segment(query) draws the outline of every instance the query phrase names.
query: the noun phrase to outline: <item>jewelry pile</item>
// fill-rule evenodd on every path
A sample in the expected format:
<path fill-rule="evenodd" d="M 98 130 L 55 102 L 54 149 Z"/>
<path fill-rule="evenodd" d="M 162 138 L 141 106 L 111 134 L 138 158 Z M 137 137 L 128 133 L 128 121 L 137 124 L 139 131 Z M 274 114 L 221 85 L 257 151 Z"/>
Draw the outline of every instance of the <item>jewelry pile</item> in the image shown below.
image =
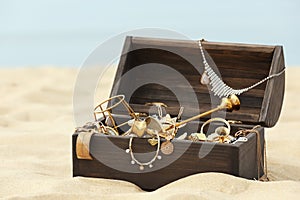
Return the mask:
<path fill-rule="evenodd" d="M 212 142 L 233 144 L 237 142 L 247 142 L 247 137 L 234 137 L 230 134 L 231 128 L 229 122 L 222 118 L 212 118 L 207 121 L 201 126 L 200 133 L 184 133 L 177 137 L 178 130 L 190 122 L 220 110 L 230 110 L 228 111 L 238 110 L 240 105 L 239 99 L 234 94 L 226 98 L 223 98 L 219 106 L 213 109 L 190 118 L 183 120 L 180 119 L 184 109 L 185 108 L 181 107 L 177 116 L 173 117 L 163 111 L 163 109 L 168 106 L 160 102 L 148 103 L 147 106 L 154 106 L 158 112 L 150 116 L 142 113 L 135 113 L 134 111 L 125 100 L 125 95 L 117 95 L 106 100 L 95 107 L 94 112 L 95 121 L 87 123 L 83 127 L 77 128 L 76 132 L 86 132 L 107 135 L 129 137 L 129 141 L 128 148 L 124 151 L 131 156 L 131 164 L 133 165 L 138 164 L 140 170 L 144 170 L 146 166 L 152 169 L 154 161 L 162 159 L 162 155 L 171 155 L 174 151 L 174 145 L 171 141 L 175 138 L 178 140 L 189 140 L 195 142 Z M 133 150 L 133 141 L 135 137 L 142 138 L 146 138 L 148 142 L 151 146 L 156 146 L 156 150 L 153 158 L 147 162 L 140 162 L 135 156 Z M 115 118 L 118 117 L 122 117 L 112 113 L 112 109 L 113 109 L 120 105 L 123 105 L 127 111 L 130 119 L 118 125 Z M 203 132 L 205 127 L 212 122 L 217 122 L 225 124 L 225 126 L 218 126 L 213 133 L 208 134 Z M 108 108 L 103 108 L 104 103 L 108 105 Z M 129 119 L 127 118 L 123 116 L 123 119 Z M 125 126 L 127 129 L 123 130 Z"/>
<path fill-rule="evenodd" d="M 248 138 L 240 134 L 232 134 L 230 124 L 228 121 L 222 118 L 212 118 L 203 123 L 199 133 L 184 133 L 177 137 L 176 136 L 179 129 L 188 123 L 217 111 L 224 110 L 230 111 L 239 110 L 240 106 L 240 99 L 235 95 L 239 95 L 250 90 L 268 80 L 283 74 L 284 70 L 276 74 L 273 74 L 246 88 L 240 89 L 234 89 L 223 82 L 208 63 L 200 40 L 198 43 L 202 56 L 204 67 L 204 72 L 200 80 L 201 84 L 209 86 L 214 95 L 222 98 L 220 105 L 215 108 L 187 119 L 181 121 L 181 117 L 184 108 L 181 107 L 177 116 L 172 118 L 169 114 L 163 114 L 163 108 L 168 107 L 164 103 L 158 102 L 152 102 L 145 104 L 148 106 L 154 106 L 158 111 L 154 114 L 150 115 L 143 113 L 136 113 L 125 100 L 125 95 L 118 95 L 110 98 L 104 101 L 94 108 L 94 113 L 95 121 L 77 129 L 76 131 L 88 133 L 86 137 L 90 138 L 92 134 L 96 133 L 105 135 L 130 137 L 128 147 L 125 152 L 131 156 L 131 165 L 138 164 L 140 170 L 144 170 L 146 165 L 152 169 L 154 161 L 162 159 L 160 152 L 165 155 L 171 155 L 174 151 L 174 146 L 172 142 L 174 138 L 181 140 L 185 139 L 194 142 L 211 142 L 233 144 L 240 142 L 247 142 Z M 157 146 L 154 157 L 147 162 L 140 162 L 135 156 L 133 150 L 133 141 L 135 137 L 148 139 L 148 143 L 153 146 Z M 128 114 L 130 119 L 122 123 L 118 124 L 115 119 L 117 116 L 111 111 L 122 104 L 127 112 L 127 118 L 123 114 L 123 119 L 128 119 Z M 204 129 L 209 123 L 217 122 L 225 125 L 216 127 L 212 133 L 204 133 Z M 82 157 L 91 158 L 83 152 Z M 105 108 L 103 108 L 105 104 L 109 105 Z M 82 148 L 82 145 L 78 147 Z"/>

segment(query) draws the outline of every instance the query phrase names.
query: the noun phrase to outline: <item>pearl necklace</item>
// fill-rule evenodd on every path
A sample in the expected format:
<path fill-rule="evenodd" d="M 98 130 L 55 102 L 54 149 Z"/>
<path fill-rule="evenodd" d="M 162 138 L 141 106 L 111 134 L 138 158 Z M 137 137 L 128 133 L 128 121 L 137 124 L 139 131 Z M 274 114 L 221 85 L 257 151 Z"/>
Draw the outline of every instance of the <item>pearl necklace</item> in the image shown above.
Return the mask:
<path fill-rule="evenodd" d="M 157 144 L 157 149 L 155 153 L 155 155 L 150 161 L 146 162 L 141 162 L 136 159 L 134 155 L 133 148 L 132 150 L 132 145 L 133 137 L 135 136 L 131 136 L 129 140 L 129 148 L 124 152 L 129 153 L 130 153 L 131 159 L 132 159 L 131 162 L 132 165 L 137 164 L 139 165 L 139 169 L 142 171 L 144 170 L 144 166 L 149 166 L 149 168 L 152 168 L 153 166 L 153 164 L 156 159 L 160 160 L 163 158 L 159 155 L 160 145 L 160 137 L 158 131 L 155 131 L 158 143 Z"/>

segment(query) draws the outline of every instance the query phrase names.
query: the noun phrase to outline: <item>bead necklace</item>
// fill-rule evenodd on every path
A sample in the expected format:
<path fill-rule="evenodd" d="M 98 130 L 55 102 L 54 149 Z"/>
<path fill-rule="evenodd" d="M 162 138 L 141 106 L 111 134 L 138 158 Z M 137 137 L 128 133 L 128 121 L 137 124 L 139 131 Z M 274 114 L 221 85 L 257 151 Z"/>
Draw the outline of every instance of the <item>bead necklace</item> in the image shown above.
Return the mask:
<path fill-rule="evenodd" d="M 240 89 L 234 89 L 229 86 L 225 83 L 223 81 L 215 72 L 210 66 L 207 61 L 205 57 L 204 51 L 200 39 L 198 42 L 201 53 L 203 60 L 204 68 L 204 72 L 201 78 L 201 84 L 206 85 L 210 84 L 209 85 L 211 86 L 211 90 L 214 94 L 214 95 L 219 97 L 220 98 L 227 97 L 232 94 L 239 95 L 252 89 L 272 78 L 279 76 L 284 73 L 285 69 L 284 69 L 278 73 L 274 74 L 271 75 L 252 85 L 246 88 Z"/>
<path fill-rule="evenodd" d="M 159 155 L 160 145 L 160 137 L 157 131 L 155 131 L 156 133 L 156 137 L 158 142 L 157 145 L 157 149 L 155 153 L 155 155 L 150 161 L 146 162 L 141 162 L 136 159 L 134 155 L 133 148 L 132 150 L 132 145 L 133 137 L 135 136 L 130 137 L 129 142 L 129 148 L 124 152 L 129 153 L 130 153 L 131 159 L 131 163 L 132 165 L 137 164 L 139 165 L 139 169 L 142 171 L 143 171 L 145 167 L 143 166 L 149 166 L 149 168 L 152 168 L 153 166 L 154 161 L 157 159 L 159 160 L 163 158 Z"/>

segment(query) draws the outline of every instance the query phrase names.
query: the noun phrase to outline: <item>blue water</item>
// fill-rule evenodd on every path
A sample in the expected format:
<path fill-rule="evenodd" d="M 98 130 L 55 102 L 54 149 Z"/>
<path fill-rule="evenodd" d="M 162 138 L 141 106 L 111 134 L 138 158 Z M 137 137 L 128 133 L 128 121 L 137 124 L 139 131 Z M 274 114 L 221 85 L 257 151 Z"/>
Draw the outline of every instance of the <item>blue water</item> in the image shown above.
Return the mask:
<path fill-rule="evenodd" d="M 134 29 L 151 27 L 171 29 L 179 32 L 192 39 L 204 38 L 211 41 L 235 42 L 269 44 L 279 44 L 284 46 L 286 62 L 287 66 L 300 66 L 299 52 L 300 38 L 300 11 L 300 1 L 296 0 L 265 0 L 241 1 L 235 0 L 219 1 L 215 0 L 207 1 L 185 1 L 178 4 L 173 1 L 164 1 L 154 0 L 143 3 L 137 0 L 118 2 L 114 1 L 108 2 L 98 1 L 70 0 L 61 1 L 55 0 L 33 1 L 35 0 L 19 1 L 12 0 L 10 1 L 0 0 L 0 67 L 15 66 L 40 66 L 49 65 L 78 67 L 82 64 L 89 54 L 97 45 L 116 34 Z"/>
<path fill-rule="evenodd" d="M 0 66 L 30 66 L 51 65 L 62 66 L 79 67 L 89 54 L 100 42 L 102 37 L 100 36 L 95 36 L 91 37 L 90 35 L 85 36 L 77 35 L 69 35 L 61 33 L 62 34 L 48 35 L 49 34 L 41 35 L 34 35 L 36 34 L 22 36 L 6 37 L 4 41 L 1 41 L 0 52 L 1 58 L 0 62 Z"/>

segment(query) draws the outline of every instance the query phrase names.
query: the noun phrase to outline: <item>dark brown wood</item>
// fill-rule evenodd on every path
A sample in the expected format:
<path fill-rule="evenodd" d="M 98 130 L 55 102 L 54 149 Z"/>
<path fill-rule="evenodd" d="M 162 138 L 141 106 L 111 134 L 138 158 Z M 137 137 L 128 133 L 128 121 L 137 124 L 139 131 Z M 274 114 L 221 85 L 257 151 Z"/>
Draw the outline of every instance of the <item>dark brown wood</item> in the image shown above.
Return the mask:
<path fill-rule="evenodd" d="M 73 176 L 97 177 L 102 178 L 116 179 L 130 181 L 145 190 L 154 190 L 160 187 L 178 179 L 190 175 L 203 172 L 220 172 L 250 179 L 257 179 L 256 140 L 256 134 L 252 133 L 247 136 L 248 142 L 244 143 L 230 144 L 218 144 L 214 145 L 210 143 L 196 142 L 177 140 L 173 141 L 175 151 L 169 156 L 161 154 L 163 158 L 154 162 L 154 169 L 145 168 L 145 171 L 140 171 L 137 165 L 130 165 L 131 157 L 124 152 L 128 147 L 129 137 L 120 137 L 97 135 L 93 135 L 90 146 L 91 155 L 93 156 L 94 160 L 83 160 L 77 159 L 75 152 L 73 150 Z M 152 158 L 156 147 L 152 147 L 148 144 L 146 139 L 136 138 L 134 141 L 134 151 L 136 154 L 141 153 L 153 152 L 151 155 L 143 155 L 141 159 L 148 160 Z M 73 149 L 76 145 L 77 132 L 73 136 Z M 261 137 L 263 142 L 264 134 L 264 129 L 260 128 Z M 201 158 L 198 156 L 200 152 L 207 155 Z M 203 145 L 208 145 L 202 149 Z M 234 130 L 240 127 L 236 126 Z M 264 173 L 261 171 L 260 176 Z M 249 126 L 244 127 L 249 129 Z"/>
<path fill-rule="evenodd" d="M 124 43 L 122 53 L 115 76 L 114 82 L 114 86 L 111 90 L 111 94 L 114 93 L 114 88 L 118 88 L 120 83 L 119 81 L 118 81 L 124 72 L 122 67 L 120 66 L 126 66 L 129 61 L 130 63 L 130 58 L 128 58 L 127 53 L 128 52 L 130 52 L 131 44 L 132 37 L 131 36 L 127 36 Z M 113 96 L 115 96 L 114 94 Z"/>
<path fill-rule="evenodd" d="M 198 44 L 194 41 L 161 39 L 153 38 L 127 37 L 124 44 L 123 51 L 116 74 L 111 96 L 124 94 L 127 100 L 135 111 L 148 114 L 152 108 L 144 103 L 159 101 L 168 105 L 166 112 L 174 116 L 178 114 L 180 106 L 184 106 L 184 112 L 181 119 L 185 119 L 213 108 L 219 104 L 220 99 L 209 94 L 209 89 L 198 82 L 203 71 L 202 60 Z M 130 181 L 145 190 L 154 190 L 177 179 L 190 175 L 203 172 L 221 172 L 250 179 L 255 179 L 263 174 L 263 168 L 258 173 L 257 150 L 257 136 L 254 132 L 247 136 L 248 141 L 244 143 L 230 144 L 217 144 L 198 142 L 193 142 L 185 140 L 172 140 L 175 149 L 172 154 L 154 162 L 153 169 L 146 168 L 143 172 L 139 171 L 138 166 L 130 164 L 131 158 L 125 151 L 128 147 L 129 137 L 104 136 L 97 134 L 93 135 L 90 145 L 90 150 L 93 160 L 81 160 L 76 157 L 76 141 L 77 135 L 76 131 L 73 135 L 73 176 L 80 176 L 106 178 Z M 284 69 L 284 59 L 282 46 L 276 46 L 211 42 L 203 41 L 203 45 L 209 62 L 216 72 L 223 78 L 224 82 L 236 89 L 247 87 L 261 80 L 269 75 L 276 73 Z M 249 129 L 258 124 L 267 127 L 273 127 L 279 119 L 284 94 L 285 80 L 284 74 L 279 77 L 270 80 L 247 92 L 240 95 L 241 107 L 239 111 L 230 113 L 219 112 L 189 123 L 184 127 L 180 129 L 178 134 L 199 132 L 202 122 L 209 118 L 219 116 L 231 120 L 242 121 L 242 124 L 233 124 L 231 134 L 240 129 Z M 134 138 L 134 151 L 142 162 L 151 159 L 156 148 L 149 145 L 146 139 Z M 123 116 L 128 112 L 118 107 L 112 110 L 118 125 L 130 119 Z M 259 128 L 262 154 L 263 160 L 264 138 L 264 127 Z M 205 128 L 205 132 L 212 133 L 218 124 L 212 124 Z M 177 71 L 181 76 L 174 76 L 172 69 Z M 208 153 L 203 157 L 199 157 L 200 148 L 202 153 Z M 147 153 L 147 154 L 139 157 L 138 153 Z M 129 127 L 119 129 L 125 132 Z M 127 76 L 134 71 L 134 76 Z M 145 67 L 139 71 L 140 66 Z M 212 63 L 211 57 L 216 65 Z"/>
<path fill-rule="evenodd" d="M 204 48 L 209 49 L 214 49 L 229 50 L 242 51 L 240 50 L 246 51 L 262 53 L 272 53 L 274 49 L 275 46 L 266 45 L 254 44 L 229 43 L 217 42 L 211 42 L 203 41 L 204 45 L 206 44 L 204 43 L 209 43 L 210 45 Z M 136 37 L 132 37 L 132 42 L 137 45 L 151 45 L 151 47 L 166 46 L 166 47 L 187 48 L 189 49 L 192 48 L 198 49 L 198 47 L 193 40 L 184 40 L 162 39 L 154 38 Z"/>
<path fill-rule="evenodd" d="M 111 96 L 118 94 L 125 94 L 137 112 L 145 112 L 146 108 L 142 106 L 140 111 L 136 105 L 160 100 L 171 107 L 178 105 L 178 96 L 171 92 L 169 88 L 164 87 L 159 84 L 147 84 L 139 87 L 136 85 L 144 81 L 148 83 L 162 80 L 165 85 L 174 85 L 173 90 L 180 91 L 186 90 L 185 95 L 181 95 L 181 103 L 185 103 L 186 110 L 193 110 L 197 113 L 201 112 L 211 104 L 216 105 L 219 100 L 216 98 L 212 99 L 206 86 L 201 85 L 199 82 L 203 69 L 202 59 L 199 48 L 196 42 L 192 41 L 157 39 L 133 37 L 127 37 L 123 52 L 116 76 L 114 87 L 112 91 Z M 218 68 L 214 69 L 219 72 L 225 83 L 236 89 L 244 88 L 253 85 L 267 76 L 278 72 L 284 68 L 283 54 L 282 47 L 278 46 L 209 42 L 205 41 L 203 44 L 204 49 L 208 52 L 207 57 L 211 57 Z M 227 119 L 235 120 L 239 120 L 246 124 L 260 124 L 267 127 L 271 127 L 275 125 L 280 114 L 282 103 L 282 99 L 284 92 L 284 74 L 279 77 L 270 80 L 241 95 L 241 110 L 227 115 Z M 182 81 L 172 74 L 159 74 L 159 69 L 159 64 L 171 67 L 177 71 L 188 81 L 189 85 L 182 83 Z M 146 69 L 128 79 L 124 80 L 122 76 L 134 68 L 148 64 Z M 134 93 L 128 95 L 128 88 L 134 88 L 137 87 Z M 188 105 L 195 105 L 192 102 L 198 101 L 199 110 Z M 193 93 L 196 94 L 196 99 L 190 97 Z M 170 113 L 174 115 L 178 114 L 175 111 Z M 149 75 L 152 72 L 153 76 Z"/>
<path fill-rule="evenodd" d="M 259 121 L 264 122 L 270 127 L 274 126 L 278 120 L 281 111 L 285 88 L 285 74 L 281 75 L 283 76 L 280 76 L 268 81 L 266 88 Z M 275 49 L 271 66 L 270 70 L 270 74 L 272 74 L 277 73 L 281 71 L 285 68 L 283 50 L 282 46 L 276 46 Z"/>

